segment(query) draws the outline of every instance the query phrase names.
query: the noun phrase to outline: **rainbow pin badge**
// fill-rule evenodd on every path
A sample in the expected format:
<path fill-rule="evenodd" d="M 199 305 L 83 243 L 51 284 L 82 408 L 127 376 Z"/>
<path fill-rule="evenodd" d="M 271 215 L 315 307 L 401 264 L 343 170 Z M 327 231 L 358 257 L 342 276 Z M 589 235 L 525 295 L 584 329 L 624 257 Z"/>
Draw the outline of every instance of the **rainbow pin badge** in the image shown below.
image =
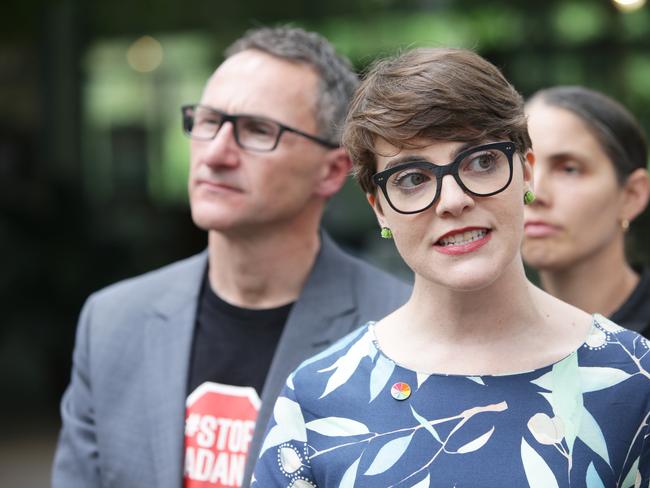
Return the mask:
<path fill-rule="evenodd" d="M 398 401 L 402 401 L 410 397 L 411 393 L 411 387 L 407 383 L 401 382 L 397 382 L 392 386 L 391 391 L 391 396 Z"/>

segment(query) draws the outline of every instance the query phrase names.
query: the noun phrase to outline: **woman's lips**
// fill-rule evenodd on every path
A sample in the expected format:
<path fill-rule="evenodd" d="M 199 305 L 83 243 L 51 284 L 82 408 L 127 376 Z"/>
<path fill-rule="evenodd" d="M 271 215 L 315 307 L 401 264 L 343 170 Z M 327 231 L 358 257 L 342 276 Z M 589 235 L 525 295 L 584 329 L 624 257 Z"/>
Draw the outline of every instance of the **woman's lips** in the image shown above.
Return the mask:
<path fill-rule="evenodd" d="M 484 228 L 466 228 L 450 232 L 441 237 L 434 245 L 434 249 L 442 254 L 453 255 L 459 255 L 474 252 L 489 242 L 491 238 L 491 230 Z"/>
<path fill-rule="evenodd" d="M 559 232 L 560 227 L 543 221 L 529 221 L 525 222 L 524 229 L 526 237 L 537 238 L 549 237 Z"/>

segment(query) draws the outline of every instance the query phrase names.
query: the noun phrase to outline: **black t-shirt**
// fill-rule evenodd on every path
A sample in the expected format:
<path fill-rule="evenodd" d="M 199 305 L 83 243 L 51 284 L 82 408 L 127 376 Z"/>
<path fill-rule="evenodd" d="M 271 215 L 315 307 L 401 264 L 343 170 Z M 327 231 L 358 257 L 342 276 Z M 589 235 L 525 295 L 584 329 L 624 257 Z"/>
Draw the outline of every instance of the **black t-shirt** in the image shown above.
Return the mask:
<path fill-rule="evenodd" d="M 638 332 L 648 338 L 650 338 L 650 267 L 649 268 L 635 270 L 640 273 L 640 280 L 636 287 L 623 305 L 610 317 L 612 321 L 624 327 Z"/>
<path fill-rule="evenodd" d="M 276 348 L 293 303 L 272 309 L 246 309 L 229 304 L 216 295 L 211 287 L 206 272 L 199 301 L 193 341 L 188 383 L 188 394 L 194 391 L 198 386 L 207 381 L 229 385 L 254 387 L 260 396 Z"/>

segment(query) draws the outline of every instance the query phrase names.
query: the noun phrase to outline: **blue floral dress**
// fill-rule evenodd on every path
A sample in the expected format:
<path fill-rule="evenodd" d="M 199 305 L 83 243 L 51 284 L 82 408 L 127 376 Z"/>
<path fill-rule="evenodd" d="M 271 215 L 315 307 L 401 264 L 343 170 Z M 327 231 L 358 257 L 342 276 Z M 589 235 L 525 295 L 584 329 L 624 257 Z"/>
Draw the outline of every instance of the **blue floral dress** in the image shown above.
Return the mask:
<path fill-rule="evenodd" d="M 393 362 L 377 348 L 372 322 L 354 332 L 322 353 L 304 362 L 291 376 L 276 403 L 251 486 L 255 488 L 361 487 L 465 488 L 648 487 L 650 482 L 649 436 L 650 394 L 650 365 L 649 342 L 641 336 L 620 327 L 603 317 L 595 314 L 593 326 L 583 346 L 555 364 L 528 372 L 504 375 L 470 376 L 416 373 Z"/>

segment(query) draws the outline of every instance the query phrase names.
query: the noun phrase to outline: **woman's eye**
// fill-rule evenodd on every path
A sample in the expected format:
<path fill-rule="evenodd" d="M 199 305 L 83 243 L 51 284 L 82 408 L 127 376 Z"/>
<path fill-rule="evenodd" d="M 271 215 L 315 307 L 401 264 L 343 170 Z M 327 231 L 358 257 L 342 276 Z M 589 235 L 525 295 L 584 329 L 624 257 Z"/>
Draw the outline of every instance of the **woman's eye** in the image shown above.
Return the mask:
<path fill-rule="evenodd" d="M 425 183 L 429 180 L 428 176 L 422 173 L 416 173 L 416 172 L 399 175 L 395 178 L 395 183 L 397 186 L 409 188 L 415 187 Z"/>
<path fill-rule="evenodd" d="M 495 163 L 495 159 L 492 154 L 487 153 L 485 154 L 477 155 L 470 160 L 468 167 L 471 171 L 482 172 L 489 170 L 493 168 Z"/>
<path fill-rule="evenodd" d="M 566 162 L 559 165 L 558 168 L 563 174 L 572 175 L 577 175 L 581 173 L 581 168 L 578 164 L 571 162 Z"/>

